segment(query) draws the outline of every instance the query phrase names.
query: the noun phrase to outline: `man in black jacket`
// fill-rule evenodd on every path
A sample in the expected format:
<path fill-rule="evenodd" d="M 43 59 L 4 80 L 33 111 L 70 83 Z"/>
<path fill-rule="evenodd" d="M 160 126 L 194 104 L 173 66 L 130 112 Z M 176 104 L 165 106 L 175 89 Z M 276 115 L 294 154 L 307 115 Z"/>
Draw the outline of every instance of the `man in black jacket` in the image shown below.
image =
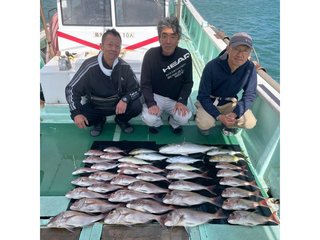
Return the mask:
<path fill-rule="evenodd" d="M 134 73 L 129 64 L 119 57 L 122 42 L 120 34 L 114 29 L 106 31 L 102 37 L 102 41 L 100 45 L 101 51 L 98 55 L 85 60 L 70 82 L 66 87 L 65 91 L 67 101 L 70 107 L 71 117 L 79 128 L 83 128 L 94 125 L 90 132 L 91 136 L 100 136 L 106 121 L 106 116 L 116 115 L 114 119 L 115 121 L 125 133 L 129 133 L 133 132 L 133 126 L 128 123 L 130 119 L 140 114 L 142 107 L 139 97 L 141 96 L 138 82 Z M 80 102 L 82 97 L 86 97 L 87 101 L 84 105 Z"/>
<path fill-rule="evenodd" d="M 144 56 L 141 73 L 141 88 L 145 101 L 142 112 L 142 119 L 149 127 L 149 132 L 154 133 L 158 133 L 158 128 L 163 124 L 161 116 L 163 112 L 169 113 L 169 123 L 172 129 L 175 134 L 179 134 L 183 131 L 181 125 L 185 125 L 192 115 L 187 106 L 187 101 L 192 89 L 193 84 L 192 73 L 192 63 L 191 54 L 185 49 L 177 47 L 181 36 L 181 29 L 177 17 L 171 17 L 160 21 L 158 24 L 158 33 L 160 46 L 149 49 Z"/>

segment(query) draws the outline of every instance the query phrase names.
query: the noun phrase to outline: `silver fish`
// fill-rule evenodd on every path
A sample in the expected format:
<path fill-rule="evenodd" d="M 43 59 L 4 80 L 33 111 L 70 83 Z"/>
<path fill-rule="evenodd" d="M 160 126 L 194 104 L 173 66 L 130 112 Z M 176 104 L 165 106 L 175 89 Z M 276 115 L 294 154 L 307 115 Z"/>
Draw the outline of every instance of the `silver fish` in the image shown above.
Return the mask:
<path fill-rule="evenodd" d="M 101 155 L 100 154 L 100 158 L 104 159 L 113 160 L 119 159 L 123 157 L 124 156 L 120 154 L 115 152 L 108 152 L 110 153 L 105 153 Z"/>
<path fill-rule="evenodd" d="M 144 173 L 144 171 L 137 169 L 139 168 L 133 168 L 128 167 L 124 168 L 121 168 L 116 171 L 120 174 L 134 175 Z"/>
<path fill-rule="evenodd" d="M 156 199 L 155 195 L 151 194 L 147 194 L 138 192 L 131 190 L 118 190 L 117 192 L 111 193 L 108 199 L 111 202 L 127 202 L 138 199 L 147 198 L 151 198 Z"/>
<path fill-rule="evenodd" d="M 246 197 L 255 196 L 262 198 L 261 194 L 260 196 L 260 191 L 258 188 L 256 191 L 252 192 L 244 189 L 233 187 L 229 187 L 227 188 L 226 188 L 222 191 L 221 196 L 227 198 L 233 198 L 238 197 L 242 198 Z"/>
<path fill-rule="evenodd" d="M 103 170 L 103 171 L 116 168 L 119 165 L 115 163 L 103 162 L 101 163 L 96 163 L 91 166 L 92 169 Z"/>
<path fill-rule="evenodd" d="M 168 187 L 170 190 L 174 190 L 191 191 L 206 190 L 212 194 L 216 194 L 211 190 L 213 187 L 214 186 L 205 186 L 195 183 L 187 181 L 181 180 L 177 181 L 175 181 L 171 183 Z"/>
<path fill-rule="evenodd" d="M 138 165 L 131 163 L 130 163 L 123 162 L 119 164 L 118 167 L 119 168 L 128 168 L 126 167 L 133 168 L 139 168 L 141 166 L 149 166 L 147 165 Z"/>
<path fill-rule="evenodd" d="M 100 181 L 109 181 L 118 176 L 120 175 L 118 174 L 117 174 L 109 172 L 97 171 L 98 172 L 94 172 L 94 173 L 89 175 L 89 178 L 94 179 Z"/>
<path fill-rule="evenodd" d="M 164 172 L 164 170 L 151 165 L 143 165 L 139 167 L 138 168 L 138 169 L 147 173 L 159 173 Z"/>
<path fill-rule="evenodd" d="M 215 148 L 217 148 L 213 146 L 209 146 L 191 143 L 187 142 L 182 142 L 184 143 L 180 143 L 168 144 L 159 148 L 159 152 L 163 154 L 168 154 L 185 155 L 197 153 L 203 153 Z"/>
<path fill-rule="evenodd" d="M 161 215 L 155 215 L 147 213 L 145 213 L 131 209 L 123 207 L 111 211 L 104 219 L 104 223 L 109 224 L 128 225 L 126 226 L 137 224 L 141 224 L 150 222 L 154 220 L 155 220 L 162 224 L 161 221 Z"/>
<path fill-rule="evenodd" d="M 236 156 L 235 155 L 225 154 L 218 154 L 213 156 L 212 155 L 209 159 L 209 162 L 230 162 L 228 163 L 233 162 L 231 163 L 237 162 L 241 160 L 245 160 L 245 158 Z"/>
<path fill-rule="evenodd" d="M 70 229 L 78 227 L 82 227 L 90 225 L 97 221 L 102 220 L 105 216 L 105 214 L 95 215 L 91 215 L 84 213 L 76 211 L 64 211 L 59 214 L 51 219 L 50 220 L 47 225 L 47 227 L 52 228 L 63 228 Z"/>
<path fill-rule="evenodd" d="M 122 206 L 122 204 L 116 204 L 110 203 L 104 200 L 99 199 L 83 198 L 79 200 L 78 200 L 71 205 L 70 208 L 71 210 L 84 212 L 89 213 L 103 213 L 111 211 L 111 210 Z"/>
<path fill-rule="evenodd" d="M 172 163 L 168 165 L 165 168 L 169 170 L 177 170 L 194 171 L 198 171 L 202 172 L 201 169 L 197 168 L 187 164 L 183 163 Z"/>
<path fill-rule="evenodd" d="M 191 206 L 200 204 L 205 203 L 209 203 L 213 204 L 217 206 L 221 206 L 222 204 L 222 199 L 220 196 L 211 198 L 202 195 L 194 192 L 182 191 L 178 190 L 174 190 L 167 194 L 166 194 L 162 201 L 166 204 L 169 204 L 181 206 Z"/>
<path fill-rule="evenodd" d="M 84 153 L 85 156 L 99 156 L 103 154 L 104 154 L 104 152 L 99 150 L 93 149 L 91 149 Z"/>
<path fill-rule="evenodd" d="M 166 177 L 169 179 L 188 179 L 201 178 L 212 179 L 205 174 L 207 173 L 204 173 L 200 174 L 188 171 L 182 170 L 173 170 L 169 172 L 168 172 Z"/>
<path fill-rule="evenodd" d="M 223 154 L 235 155 L 244 156 L 242 152 L 240 151 L 235 151 L 228 149 L 216 148 L 218 149 L 213 149 L 209 151 L 206 153 L 208 156 L 212 156 L 216 155 Z"/>
<path fill-rule="evenodd" d="M 126 163 L 132 163 L 137 165 L 152 164 L 149 162 L 147 162 L 141 159 L 139 159 L 135 157 L 129 156 L 131 157 L 125 157 L 118 159 L 119 162 Z"/>
<path fill-rule="evenodd" d="M 143 181 L 136 181 L 138 182 L 134 182 L 128 186 L 128 189 L 133 190 L 139 192 L 146 193 L 150 193 L 155 194 L 166 193 L 170 191 L 167 189 L 162 188 L 157 186 L 157 185 L 147 182 Z"/>
<path fill-rule="evenodd" d="M 150 199 L 136 199 L 138 200 L 134 200 L 126 204 L 126 207 L 129 208 L 137 210 L 142 212 L 146 212 L 156 214 L 161 214 L 169 211 L 175 209 L 173 206 L 163 204 L 157 201 Z"/>
<path fill-rule="evenodd" d="M 114 153 L 121 153 L 125 151 L 117 147 L 113 146 L 110 146 L 105 148 L 104 147 L 103 152 Z"/>
<path fill-rule="evenodd" d="M 232 177 L 243 176 L 247 177 L 247 175 L 243 172 L 245 171 L 236 171 L 229 169 L 220 169 L 217 173 L 217 175 L 215 176 L 220 177 Z"/>
<path fill-rule="evenodd" d="M 89 156 L 82 161 L 84 163 L 94 164 L 92 163 L 97 163 L 110 161 L 111 160 L 101 158 L 96 156 Z"/>
<path fill-rule="evenodd" d="M 174 226 L 178 226 L 191 227 L 200 225 L 211 221 L 215 219 L 224 219 L 228 217 L 223 213 L 224 212 L 220 209 L 215 213 L 210 213 L 193 210 L 189 209 L 185 209 L 181 208 L 182 209 L 176 209 L 167 214 L 167 215 L 164 221 L 164 225 L 170 227 Z"/>
<path fill-rule="evenodd" d="M 112 179 L 110 183 L 113 184 L 124 186 L 127 186 L 132 183 L 136 181 L 140 181 L 136 178 L 131 176 L 123 175 L 119 175 Z"/>
<path fill-rule="evenodd" d="M 223 203 L 222 208 L 226 210 L 245 210 L 254 209 L 260 206 L 261 207 L 269 207 L 267 203 L 266 199 L 264 199 L 260 201 L 257 202 L 241 198 L 227 198 Z"/>
<path fill-rule="evenodd" d="M 91 191 L 86 188 L 78 187 L 68 192 L 65 196 L 68 198 L 74 199 L 89 198 L 107 198 L 107 196 L 96 192 Z"/>
<path fill-rule="evenodd" d="M 140 180 L 151 182 L 162 181 L 170 182 L 170 180 L 169 180 L 165 177 L 161 175 L 152 173 L 143 173 L 136 176 L 136 178 Z"/>
<path fill-rule="evenodd" d="M 280 222 L 276 214 L 276 212 L 272 213 L 269 217 L 263 216 L 257 213 L 248 211 L 233 211 L 229 216 L 227 220 L 229 224 L 235 224 L 247 226 L 254 226 L 262 224 L 269 222 L 274 222 L 272 223 L 280 224 Z"/>
<path fill-rule="evenodd" d="M 251 186 L 257 188 L 259 188 L 256 184 L 254 180 L 250 182 L 233 177 L 223 177 L 219 182 L 220 185 L 225 185 L 234 187 L 243 186 Z"/>
<path fill-rule="evenodd" d="M 88 177 L 78 177 L 78 178 L 71 181 L 72 184 L 83 187 L 87 187 L 93 185 L 93 184 L 102 183 L 94 179 L 92 179 Z"/>
<path fill-rule="evenodd" d="M 72 171 L 72 175 L 76 175 L 90 173 L 97 172 L 98 170 L 96 169 L 84 167 L 83 167 L 76 169 L 73 173 Z"/>
<path fill-rule="evenodd" d="M 218 162 L 215 167 L 219 169 L 223 169 L 238 170 L 247 171 L 245 164 L 244 166 L 238 166 L 231 163 L 223 162 Z"/>
<path fill-rule="evenodd" d="M 173 156 L 175 157 L 171 157 L 167 159 L 166 158 L 166 162 L 171 163 L 178 163 L 191 164 L 199 161 L 203 161 L 203 159 L 198 159 L 187 156 Z"/>
<path fill-rule="evenodd" d="M 105 193 L 113 191 L 120 189 L 124 188 L 123 187 L 118 185 L 110 184 L 111 183 L 101 182 L 103 183 L 96 184 L 90 185 L 92 186 L 87 187 L 88 190 L 100 193 Z"/>
<path fill-rule="evenodd" d="M 164 156 L 158 153 L 141 153 L 133 156 L 135 157 L 143 160 L 152 161 L 156 161 L 163 160 L 167 158 L 167 156 Z"/>
<path fill-rule="evenodd" d="M 152 153 L 156 152 L 155 150 L 143 148 L 137 148 L 132 150 L 128 153 L 131 155 L 134 155 L 146 153 Z"/>

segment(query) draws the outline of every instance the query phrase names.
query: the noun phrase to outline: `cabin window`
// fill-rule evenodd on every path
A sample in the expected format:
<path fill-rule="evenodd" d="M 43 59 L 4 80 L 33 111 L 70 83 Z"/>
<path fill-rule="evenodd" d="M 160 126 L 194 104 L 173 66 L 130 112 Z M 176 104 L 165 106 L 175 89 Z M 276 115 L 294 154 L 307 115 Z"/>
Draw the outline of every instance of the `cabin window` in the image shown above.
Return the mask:
<path fill-rule="evenodd" d="M 75 26 L 79 25 L 84 26 L 112 26 L 111 13 L 111 7 L 110 0 L 60 0 L 60 3 L 62 15 L 62 24 L 65 25 Z"/>
<path fill-rule="evenodd" d="M 116 26 L 153 26 L 157 25 L 158 21 L 164 17 L 165 13 L 165 0 L 115 0 L 116 12 Z"/>

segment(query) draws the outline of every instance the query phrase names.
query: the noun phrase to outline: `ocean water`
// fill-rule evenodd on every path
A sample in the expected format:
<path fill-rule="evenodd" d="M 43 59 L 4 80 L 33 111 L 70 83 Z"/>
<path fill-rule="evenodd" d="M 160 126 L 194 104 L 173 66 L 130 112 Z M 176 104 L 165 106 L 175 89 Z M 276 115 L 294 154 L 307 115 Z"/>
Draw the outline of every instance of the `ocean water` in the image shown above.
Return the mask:
<path fill-rule="evenodd" d="M 266 69 L 268 74 L 276 81 L 280 83 L 280 0 L 197 0 L 191 0 L 192 3 L 207 22 L 231 37 L 234 33 L 244 31 L 248 33 L 252 36 L 255 50 L 257 53 L 260 64 Z M 48 10 L 56 7 L 56 0 L 42 0 L 46 19 Z"/>

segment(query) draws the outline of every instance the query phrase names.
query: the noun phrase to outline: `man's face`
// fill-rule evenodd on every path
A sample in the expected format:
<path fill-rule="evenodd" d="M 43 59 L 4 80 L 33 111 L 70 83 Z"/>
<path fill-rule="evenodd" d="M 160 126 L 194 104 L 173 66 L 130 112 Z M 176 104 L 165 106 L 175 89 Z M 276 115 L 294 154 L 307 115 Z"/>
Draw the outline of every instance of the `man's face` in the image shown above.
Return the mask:
<path fill-rule="evenodd" d="M 103 43 L 100 44 L 101 50 L 103 51 L 104 57 L 108 64 L 113 63 L 115 59 L 119 56 L 121 48 L 121 42 L 120 38 L 111 34 L 108 34 L 105 38 Z"/>
<path fill-rule="evenodd" d="M 172 55 L 179 42 L 179 38 L 178 34 L 173 32 L 172 28 L 164 28 L 161 33 L 160 36 L 159 41 L 162 48 L 162 51 L 163 55 L 167 56 Z"/>
<path fill-rule="evenodd" d="M 228 55 L 229 55 L 228 59 L 228 63 L 232 66 L 237 68 L 244 64 L 247 60 L 250 55 L 252 49 L 247 46 L 243 45 L 238 45 L 240 46 L 233 47 L 229 46 L 228 49 Z"/>

